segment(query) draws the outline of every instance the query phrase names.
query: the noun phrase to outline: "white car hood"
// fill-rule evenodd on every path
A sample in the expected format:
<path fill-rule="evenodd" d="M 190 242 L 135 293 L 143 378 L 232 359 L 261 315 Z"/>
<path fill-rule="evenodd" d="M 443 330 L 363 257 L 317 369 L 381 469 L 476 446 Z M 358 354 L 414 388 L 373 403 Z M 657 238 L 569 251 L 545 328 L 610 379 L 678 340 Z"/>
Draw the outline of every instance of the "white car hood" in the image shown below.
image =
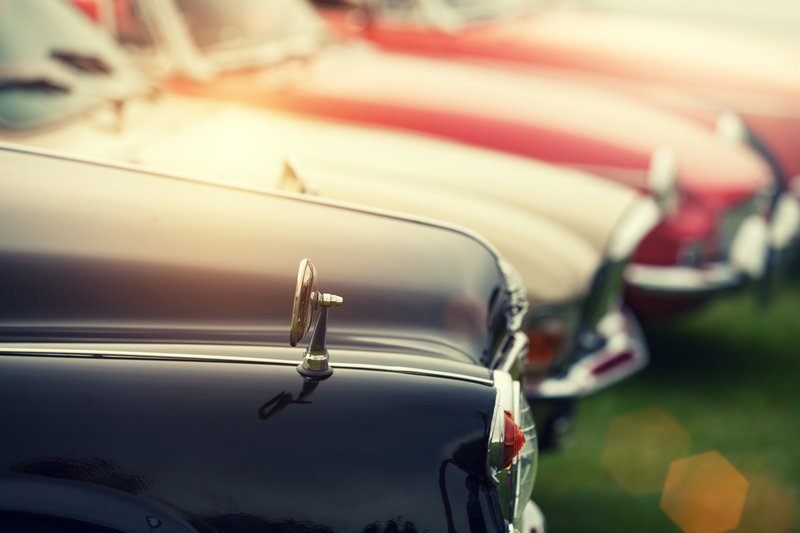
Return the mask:
<path fill-rule="evenodd" d="M 120 118 L 109 108 L 63 128 L 7 140 L 98 158 L 126 162 L 248 186 L 273 187 L 284 185 L 285 163 L 290 160 L 295 171 L 319 196 L 436 218 L 467 227 L 488 238 L 522 275 L 533 303 L 563 302 L 584 296 L 613 229 L 638 197 L 634 191 L 572 171 L 502 154 L 409 134 L 298 118 L 274 112 L 173 96 L 162 96 L 155 100 L 129 102 Z"/>

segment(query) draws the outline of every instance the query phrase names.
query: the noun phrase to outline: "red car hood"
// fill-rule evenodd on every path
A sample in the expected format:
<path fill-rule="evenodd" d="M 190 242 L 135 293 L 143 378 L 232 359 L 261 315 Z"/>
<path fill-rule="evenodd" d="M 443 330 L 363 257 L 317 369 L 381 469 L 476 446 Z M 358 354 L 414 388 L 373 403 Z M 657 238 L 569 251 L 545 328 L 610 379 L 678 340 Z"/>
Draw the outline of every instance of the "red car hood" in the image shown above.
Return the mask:
<path fill-rule="evenodd" d="M 412 130 L 565 165 L 589 169 L 644 188 L 646 171 L 652 153 L 659 145 L 670 145 L 678 154 L 681 167 L 681 183 L 684 189 L 722 203 L 736 201 L 768 183 L 770 177 L 766 166 L 750 151 L 718 141 L 708 130 L 680 117 L 604 92 L 515 73 L 505 73 L 472 66 L 380 52 L 367 47 L 335 46 L 305 66 L 295 64 L 223 74 L 213 83 L 174 79 L 171 87 L 179 92 L 230 99 L 318 116 Z"/>

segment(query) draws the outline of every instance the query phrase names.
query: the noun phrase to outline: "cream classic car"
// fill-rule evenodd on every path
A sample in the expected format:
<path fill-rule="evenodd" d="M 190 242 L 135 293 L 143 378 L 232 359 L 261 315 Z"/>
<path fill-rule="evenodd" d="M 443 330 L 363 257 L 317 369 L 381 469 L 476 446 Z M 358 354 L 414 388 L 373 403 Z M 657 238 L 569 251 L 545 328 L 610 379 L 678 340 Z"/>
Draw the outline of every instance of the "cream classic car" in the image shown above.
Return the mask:
<path fill-rule="evenodd" d="M 774 37 L 796 40 L 800 34 L 800 3 L 794 0 L 611 0 L 560 0 L 555 6 L 565 8 L 574 7 L 602 11 L 615 11 L 652 16 L 684 23 L 688 26 L 703 24 L 735 28 L 749 32 L 758 32 Z M 535 0 L 527 3 L 534 5 L 543 2 Z"/>
<path fill-rule="evenodd" d="M 74 11 L 58 3 L 31 3 L 15 0 L 0 5 L 0 140 L 163 169 L 189 176 L 204 176 L 236 187 L 278 189 L 409 212 L 464 225 L 488 237 L 521 274 L 532 305 L 523 325 L 530 338 L 528 398 L 536 401 L 544 444 L 562 429 L 572 401 L 625 378 L 644 366 L 648 357 L 646 344 L 633 316 L 623 308 L 621 300 L 622 271 L 639 242 L 662 216 L 654 201 L 634 191 L 579 173 L 512 156 L 410 134 L 294 117 L 275 112 L 165 94 L 153 87 L 133 68 L 113 42 Z M 456 322 L 470 317 L 453 316 Z"/>

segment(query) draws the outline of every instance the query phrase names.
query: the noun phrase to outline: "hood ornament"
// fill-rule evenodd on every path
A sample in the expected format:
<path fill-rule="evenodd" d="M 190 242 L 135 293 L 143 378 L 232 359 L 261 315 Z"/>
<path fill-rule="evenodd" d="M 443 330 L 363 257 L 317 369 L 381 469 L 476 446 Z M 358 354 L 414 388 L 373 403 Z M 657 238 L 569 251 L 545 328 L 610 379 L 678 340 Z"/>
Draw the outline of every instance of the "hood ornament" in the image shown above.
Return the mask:
<path fill-rule="evenodd" d="M 342 297 L 335 295 L 318 291 L 316 269 L 309 259 L 305 258 L 300 263 L 298 272 L 292 312 L 292 321 L 290 335 L 290 345 L 295 346 L 303 339 L 310 326 L 315 310 L 321 309 L 320 313 L 315 326 L 311 341 L 304 355 L 303 361 L 297 367 L 298 372 L 305 377 L 320 379 L 324 379 L 330 376 L 333 372 L 329 364 L 329 355 L 325 345 L 325 339 L 327 327 L 327 313 L 329 308 L 341 306 L 343 302 Z"/>

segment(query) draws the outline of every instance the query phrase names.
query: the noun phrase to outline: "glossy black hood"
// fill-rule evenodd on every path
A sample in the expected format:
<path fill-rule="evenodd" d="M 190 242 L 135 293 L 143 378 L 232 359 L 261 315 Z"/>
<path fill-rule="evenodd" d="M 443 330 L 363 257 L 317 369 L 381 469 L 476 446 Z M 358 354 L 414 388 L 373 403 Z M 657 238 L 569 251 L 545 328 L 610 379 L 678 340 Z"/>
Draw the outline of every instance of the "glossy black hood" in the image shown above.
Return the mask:
<path fill-rule="evenodd" d="M 261 362 L 202 361 L 107 357 L 99 344 L 93 356 L 78 356 L 4 353 L 0 358 L 0 415 L 5 435 L 0 441 L 0 527 L 9 510 L 73 518 L 125 531 L 277 532 L 386 532 L 503 531 L 495 490 L 486 474 L 486 453 L 496 394 L 495 388 L 467 379 L 453 379 L 339 367 L 330 378 L 320 382 L 301 378 L 293 365 Z M 155 519 L 163 526 L 147 528 Z"/>
<path fill-rule="evenodd" d="M 90 340 L 288 344 L 291 307 L 299 261 L 306 256 L 317 266 L 320 290 L 343 296 L 344 304 L 329 315 L 330 342 L 342 346 L 369 346 L 386 342 L 461 360 L 484 360 L 506 332 L 508 286 L 493 250 L 471 234 L 427 223 L 286 195 L 242 189 L 5 147 L 0 149 L 0 271 L 0 334 L 4 340 Z"/>

